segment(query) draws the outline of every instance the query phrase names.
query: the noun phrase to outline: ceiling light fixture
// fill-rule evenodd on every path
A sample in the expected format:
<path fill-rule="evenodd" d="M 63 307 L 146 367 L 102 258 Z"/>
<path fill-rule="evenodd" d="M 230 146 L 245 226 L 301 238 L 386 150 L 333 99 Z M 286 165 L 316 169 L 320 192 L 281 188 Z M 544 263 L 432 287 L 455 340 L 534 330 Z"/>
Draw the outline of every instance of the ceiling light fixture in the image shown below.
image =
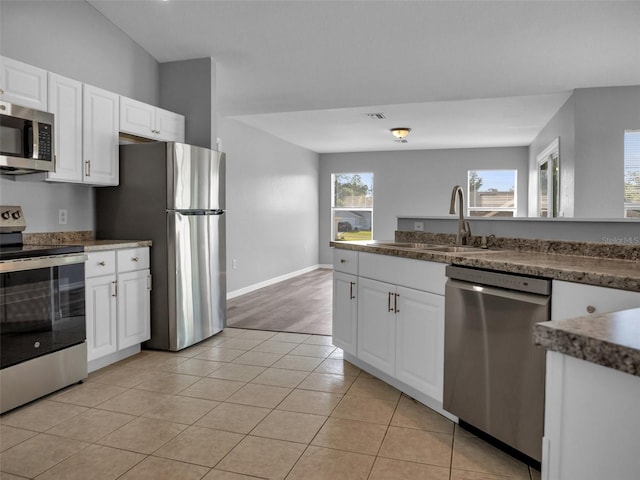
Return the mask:
<path fill-rule="evenodd" d="M 390 131 L 397 139 L 401 140 L 403 139 L 411 132 L 411 128 L 403 127 L 397 127 L 399 128 L 394 128 L 390 129 Z"/>

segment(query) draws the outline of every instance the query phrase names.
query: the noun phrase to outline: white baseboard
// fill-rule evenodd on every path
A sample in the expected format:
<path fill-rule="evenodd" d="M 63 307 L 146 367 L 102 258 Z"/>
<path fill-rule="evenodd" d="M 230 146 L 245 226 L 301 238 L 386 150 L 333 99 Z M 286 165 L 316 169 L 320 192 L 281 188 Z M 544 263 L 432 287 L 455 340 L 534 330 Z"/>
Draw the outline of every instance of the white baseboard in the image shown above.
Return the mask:
<path fill-rule="evenodd" d="M 333 269 L 333 265 L 325 265 L 318 264 L 280 276 L 239 289 L 227 293 L 227 298 L 228 300 L 254 291 L 264 287 L 272 285 L 318 269 L 329 268 Z"/>

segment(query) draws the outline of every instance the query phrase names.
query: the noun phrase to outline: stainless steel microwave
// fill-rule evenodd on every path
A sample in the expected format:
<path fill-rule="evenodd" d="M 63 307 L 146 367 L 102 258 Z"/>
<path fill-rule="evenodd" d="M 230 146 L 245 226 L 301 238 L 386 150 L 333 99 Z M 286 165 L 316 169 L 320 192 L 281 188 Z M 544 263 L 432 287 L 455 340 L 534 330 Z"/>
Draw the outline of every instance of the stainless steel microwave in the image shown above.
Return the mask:
<path fill-rule="evenodd" d="M 23 174 L 27 173 L 55 171 L 54 126 L 54 115 L 49 113 L 0 101 L 0 174 Z"/>

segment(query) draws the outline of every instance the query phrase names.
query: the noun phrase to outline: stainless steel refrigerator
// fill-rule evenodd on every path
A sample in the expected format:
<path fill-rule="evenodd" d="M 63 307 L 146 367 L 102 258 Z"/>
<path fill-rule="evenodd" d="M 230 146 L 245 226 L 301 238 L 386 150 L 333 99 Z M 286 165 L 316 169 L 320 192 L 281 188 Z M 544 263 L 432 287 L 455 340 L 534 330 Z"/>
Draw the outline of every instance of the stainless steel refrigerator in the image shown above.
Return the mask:
<path fill-rule="evenodd" d="M 223 329 L 226 323 L 225 194 L 225 154 L 220 152 L 175 142 L 154 142 L 120 146 L 120 186 L 96 189 L 96 238 L 152 240 L 151 255 L 151 272 L 153 280 L 151 295 L 151 338 L 143 345 L 147 348 L 177 351 L 210 337 Z"/>

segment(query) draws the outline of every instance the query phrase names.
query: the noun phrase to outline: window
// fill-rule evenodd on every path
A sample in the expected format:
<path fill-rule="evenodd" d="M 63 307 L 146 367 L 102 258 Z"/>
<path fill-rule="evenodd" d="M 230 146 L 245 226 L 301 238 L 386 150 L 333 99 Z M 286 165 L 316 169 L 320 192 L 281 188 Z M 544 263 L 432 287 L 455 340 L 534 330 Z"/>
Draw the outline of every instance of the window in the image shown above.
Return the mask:
<path fill-rule="evenodd" d="M 372 240 L 373 188 L 373 173 L 341 173 L 332 175 L 332 239 L 338 241 Z"/>
<path fill-rule="evenodd" d="M 517 170 L 468 170 L 468 204 L 467 215 L 478 217 L 492 217 L 496 216 L 509 217 L 515 217 L 517 209 L 516 199 L 517 197 L 516 188 Z"/>
<path fill-rule="evenodd" d="M 559 217 L 559 138 L 557 138 L 537 156 L 538 174 L 537 213 L 538 217 Z"/>
<path fill-rule="evenodd" d="M 634 131 L 625 131 L 624 140 L 624 200 L 625 218 L 640 218 L 640 130 Z"/>

